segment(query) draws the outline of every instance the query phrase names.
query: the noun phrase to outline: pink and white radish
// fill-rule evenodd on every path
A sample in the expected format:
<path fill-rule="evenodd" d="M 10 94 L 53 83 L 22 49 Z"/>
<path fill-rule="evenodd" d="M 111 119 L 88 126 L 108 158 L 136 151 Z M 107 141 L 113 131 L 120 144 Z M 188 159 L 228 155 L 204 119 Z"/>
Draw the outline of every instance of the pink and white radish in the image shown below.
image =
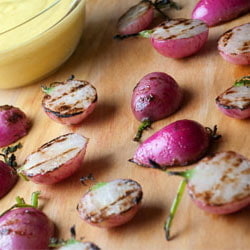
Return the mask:
<path fill-rule="evenodd" d="M 73 133 L 70 133 L 65 135 L 60 136 L 45 144 L 38 148 L 38 150 L 29 155 L 26 159 L 22 167 L 18 169 L 18 172 L 25 176 L 32 181 L 36 183 L 47 184 L 53 184 L 61 181 L 67 178 L 72 175 L 80 168 L 85 155 L 86 149 L 88 143 L 88 139 L 81 135 Z"/>
<path fill-rule="evenodd" d="M 200 20 L 190 19 L 174 19 L 172 20 L 163 22 L 158 26 L 153 29 L 150 35 L 150 39 L 153 46 L 158 52 L 164 56 L 174 58 L 183 58 L 194 54 L 200 50 L 207 40 L 208 36 L 208 28 L 206 24 Z"/>
<path fill-rule="evenodd" d="M 185 19 L 182 18 L 178 19 L 174 19 L 167 21 L 165 21 L 151 30 L 145 30 L 140 32 L 136 34 L 120 36 L 115 38 L 121 39 L 126 38 L 130 36 L 140 36 L 146 38 L 150 38 L 152 46 L 161 54 L 167 57 L 176 58 L 183 58 L 194 54 L 200 50 L 207 40 L 208 36 L 208 26 L 204 22 L 200 20 L 190 19 Z"/>
<path fill-rule="evenodd" d="M 95 87 L 86 81 L 83 81 L 71 79 L 64 82 L 59 82 L 53 83 L 48 87 L 43 87 L 43 91 L 47 94 L 43 97 L 42 104 L 43 108 L 47 115 L 52 119 L 60 123 L 68 125 L 77 124 L 81 123 L 84 119 L 92 113 L 96 106 L 97 100 L 97 93 Z"/>
<path fill-rule="evenodd" d="M 227 214 L 236 212 L 250 205 L 250 160 L 239 154 L 232 151 L 225 152 L 217 153 L 212 156 L 204 158 L 197 164 L 195 168 L 184 172 L 168 172 L 169 174 L 182 176 L 184 178 L 179 187 L 177 195 L 172 205 L 169 216 L 165 224 L 166 238 L 170 239 L 170 228 L 175 214 L 179 204 L 186 185 L 187 184 L 189 194 L 196 205 L 200 208 L 210 213 L 217 214 Z"/>
<path fill-rule="evenodd" d="M 213 26 L 219 24 L 219 23 L 229 21 L 235 18 L 244 13 L 247 13 L 250 9 L 250 1 L 248 0 L 200 0 L 196 5 L 192 13 L 192 18 L 195 19 L 199 19 L 203 21 L 209 25 L 207 26 Z"/>
<path fill-rule="evenodd" d="M 136 33 L 141 31 L 145 29 L 150 25 L 153 20 L 154 16 L 154 10 L 153 6 L 150 1 L 142 1 L 128 9 L 119 19 L 117 25 L 117 29 L 119 34 L 124 35 Z"/>
<path fill-rule="evenodd" d="M 143 194 L 141 186 L 135 181 L 128 179 L 118 179 L 110 182 L 104 183 L 99 183 L 93 186 L 81 199 L 79 203 L 77 208 L 80 216 L 83 220 L 90 224 L 95 226 L 108 228 L 113 227 L 119 226 L 127 222 L 132 219 L 137 212 L 140 206 Z"/>
<path fill-rule="evenodd" d="M 225 91 L 216 98 L 216 103 L 219 109 L 225 114 L 233 118 L 242 119 L 246 119 L 250 118 L 250 76 L 246 76 L 241 79 L 235 82 L 234 86 L 233 86 Z"/>
<path fill-rule="evenodd" d="M 12 147 L 9 147 L 2 149 L 2 153 L 0 153 L 0 154 L 4 159 L 4 161 L 0 161 L 0 184 L 1 182 L 0 189 L 0 198 L 1 198 L 9 192 L 16 183 L 18 179 L 18 177 L 16 169 L 17 165 L 15 156 L 13 153 L 19 148 L 21 148 L 21 144 L 18 144 Z"/>
<path fill-rule="evenodd" d="M 143 142 L 137 149 L 132 159 L 128 160 L 130 161 L 144 167 L 153 167 L 151 162 L 157 162 L 163 170 L 167 167 L 182 165 L 187 165 L 197 161 L 205 155 L 211 143 L 214 139 L 218 139 L 220 136 L 216 134 L 216 126 L 213 132 L 210 128 L 204 127 L 196 121 L 190 120 L 179 120 L 166 126 L 154 134 Z"/>
<path fill-rule="evenodd" d="M 2 105 L 4 106 L 0 106 L 0 147 L 2 147 L 10 145 L 10 144 L 15 142 L 27 134 L 31 126 L 31 124 L 27 117 L 26 117 L 25 113 L 18 108 L 12 106 L 6 105 Z"/>
<path fill-rule="evenodd" d="M 23 199 L 19 197 L 16 198 L 17 203 L 4 213 L 0 217 L 0 249 L 4 250 L 25 249 L 48 249 L 50 238 L 52 237 L 54 230 L 53 224 L 47 216 L 37 208 L 38 206 L 38 198 L 39 192 L 32 193 L 32 204 L 30 205 L 25 203 Z"/>
<path fill-rule="evenodd" d="M 137 120 L 141 121 L 142 123 L 138 130 L 136 137 L 134 139 L 135 141 L 139 141 L 141 137 L 143 130 L 151 126 L 152 122 L 162 119 L 170 115 L 176 111 L 180 107 L 182 99 L 182 92 L 180 88 L 174 79 L 170 76 L 165 73 L 161 72 L 153 72 L 144 76 L 139 82 L 136 86 L 133 91 L 131 102 L 131 108 L 133 113 Z"/>
<path fill-rule="evenodd" d="M 161 8 L 165 8 L 167 7 L 171 8 L 180 9 L 180 7 L 174 2 L 170 0 L 155 0 L 154 2 L 149 0 L 142 0 L 137 4 L 128 9 L 119 19 L 117 25 L 117 29 L 119 34 L 122 35 L 134 34 L 146 29 L 152 23 L 154 16 L 154 9 L 160 13 L 163 17 L 168 19 L 168 18 L 165 13 L 161 11 Z"/>
<path fill-rule="evenodd" d="M 218 49 L 221 56 L 226 60 L 231 63 L 241 65 L 249 65 L 250 63 L 250 23 L 247 23 L 242 25 L 232 28 L 234 29 L 229 30 L 223 34 L 220 38 L 218 42 Z M 250 5 L 250 0 L 249 3 Z"/>

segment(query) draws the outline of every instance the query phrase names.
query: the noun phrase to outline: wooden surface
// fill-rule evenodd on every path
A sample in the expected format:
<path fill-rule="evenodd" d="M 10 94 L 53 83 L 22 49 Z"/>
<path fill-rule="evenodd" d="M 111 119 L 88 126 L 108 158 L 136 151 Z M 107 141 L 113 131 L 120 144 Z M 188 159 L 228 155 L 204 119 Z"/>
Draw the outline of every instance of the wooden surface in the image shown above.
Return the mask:
<path fill-rule="evenodd" d="M 212 150 L 215 151 L 234 150 L 250 158 L 249 145 L 249 120 L 241 121 L 224 116 L 215 106 L 215 97 L 231 85 L 235 79 L 250 73 L 250 68 L 233 65 L 226 62 L 218 54 L 216 46 L 219 35 L 234 26 L 248 22 L 250 18 L 249 14 L 230 22 L 210 29 L 209 40 L 199 53 L 189 58 L 178 60 L 163 57 L 154 50 L 147 39 L 135 38 L 119 41 L 113 40 L 112 36 L 116 33 L 115 26 L 118 17 L 130 6 L 137 1 L 89 0 L 87 4 L 87 18 L 84 33 L 78 48 L 71 58 L 54 74 L 46 79 L 31 86 L 10 90 L 0 90 L 0 105 L 9 104 L 19 107 L 25 111 L 32 121 L 33 125 L 31 130 L 27 136 L 21 140 L 23 147 L 17 154 L 18 163 L 22 163 L 27 155 L 44 143 L 60 135 L 70 132 L 76 132 L 84 135 L 90 139 L 85 160 L 81 170 L 68 179 L 58 184 L 50 186 L 43 186 L 20 180 L 11 192 L 4 198 L 0 202 L 1 211 L 13 204 L 15 196 L 20 195 L 28 200 L 32 191 L 41 190 L 42 196 L 40 203 L 43 210 L 56 224 L 58 236 L 65 238 L 69 237 L 69 228 L 75 223 L 78 237 L 84 236 L 86 240 L 93 241 L 103 249 L 134 250 L 138 249 L 149 250 L 156 249 L 191 250 L 247 250 L 250 246 L 250 208 L 235 214 L 226 216 L 217 216 L 208 214 L 202 211 L 193 204 L 186 192 L 172 227 L 173 241 L 165 242 L 163 225 L 176 192 L 180 179 L 176 177 L 170 177 L 160 171 L 138 167 L 127 161 L 133 154 L 138 145 L 131 140 L 139 124 L 133 116 L 130 107 L 130 100 L 133 88 L 140 78 L 149 72 L 158 71 L 163 71 L 173 76 L 185 92 L 185 100 L 180 110 L 175 114 L 163 120 L 154 123 L 152 129 L 143 134 L 145 139 L 159 129 L 168 124 L 179 119 L 192 119 L 211 127 L 216 124 L 223 138 Z M 141 210 L 131 222 L 121 227 L 109 230 L 96 228 L 88 225 L 79 218 L 75 208 L 80 198 L 89 188 L 80 184 L 79 178 L 89 173 L 93 173 L 97 181 L 107 181 L 117 178 L 131 178 L 141 183 L 144 193 L 143 204 Z M 92 115 L 80 126 L 69 127 L 58 124 L 48 118 L 41 109 L 41 103 L 42 93 L 39 85 L 66 79 L 70 74 L 75 74 L 77 78 L 87 80 L 96 86 L 99 95 L 98 106 Z M 196 1 L 179 1 L 184 8 L 180 11 L 171 11 L 170 17 L 184 17 L 189 18 Z"/>

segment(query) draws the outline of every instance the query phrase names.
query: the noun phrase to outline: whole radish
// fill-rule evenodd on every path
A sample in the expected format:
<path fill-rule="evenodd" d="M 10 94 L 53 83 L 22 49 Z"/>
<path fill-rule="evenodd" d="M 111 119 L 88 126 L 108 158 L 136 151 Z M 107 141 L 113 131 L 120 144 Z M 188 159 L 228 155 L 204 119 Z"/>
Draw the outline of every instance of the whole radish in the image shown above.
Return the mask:
<path fill-rule="evenodd" d="M 241 79 L 235 82 L 234 85 L 225 91 L 216 98 L 216 103 L 219 109 L 225 114 L 233 118 L 242 119 L 246 119 L 250 118 L 250 76 L 246 76 Z"/>
<path fill-rule="evenodd" d="M 161 72 L 153 72 L 146 75 L 140 80 L 136 86 L 133 91 L 131 102 L 131 108 L 133 113 L 137 120 L 141 121 L 142 123 L 138 130 L 136 137 L 134 139 L 135 141 L 139 141 L 141 137 L 143 130 L 151 126 L 152 122 L 162 119 L 170 115 L 176 111 L 180 107 L 182 99 L 182 92 L 180 88 L 174 79 L 170 76 L 165 73 Z"/>
<path fill-rule="evenodd" d="M 12 147 L 9 147 L 2 149 L 2 153 L 0 153 L 0 154 L 4 159 L 4 161 L 0 161 L 0 184 L 1 182 L 0 189 L 0 198 L 1 198 L 9 192 L 16 183 L 18 178 L 17 172 L 16 170 L 17 164 L 15 160 L 16 159 L 14 154 L 13 153 L 19 148 L 21 148 L 21 144 L 18 144 Z"/>
<path fill-rule="evenodd" d="M 43 91 L 47 94 L 43 97 L 42 104 L 43 108 L 45 112 L 49 117 L 57 122 L 68 125 L 77 124 L 81 123 L 84 119 L 92 113 L 96 106 L 97 100 L 97 93 L 95 87 L 86 81 L 74 80 L 72 75 L 72 78 L 64 82 L 57 82 L 53 83 L 48 87 L 43 87 Z"/>
<path fill-rule="evenodd" d="M 181 182 L 175 199 L 170 210 L 170 214 L 164 226 L 167 240 L 170 240 L 170 228 L 175 214 L 186 186 L 187 185 L 189 194 L 196 205 L 200 208 L 210 213 L 217 214 L 228 214 L 236 212 L 250 205 L 250 160 L 241 155 L 232 151 L 227 151 L 225 152 L 217 153 L 212 156 L 206 157 L 199 162 L 194 169 L 188 170 L 184 172 L 167 172 L 172 175 L 178 175 L 184 177 L 184 180 Z"/>
<path fill-rule="evenodd" d="M 207 26 L 213 26 L 219 24 L 219 23 L 229 21 L 235 18 L 244 13 L 247 13 L 250 9 L 250 1 L 248 0 L 200 0 L 196 5 L 192 13 L 192 18 L 195 19 L 199 19 L 203 21 L 209 25 Z"/>
<path fill-rule="evenodd" d="M 15 142 L 27 134 L 31 126 L 31 124 L 27 117 L 26 117 L 25 113 L 18 108 L 12 106 L 6 105 L 2 105 L 4 106 L 0 106 L 0 139 L 1 137 L 0 143 L 0 147 L 2 147 L 10 145 L 10 144 Z"/>
<path fill-rule="evenodd" d="M 218 42 L 218 49 L 221 56 L 227 61 L 234 64 L 243 65 L 249 65 L 250 63 L 250 23 L 247 23 L 242 25 L 232 28 L 234 29 L 229 30 L 223 34 L 220 38 Z M 250 5 L 250 0 L 249 3 Z"/>
<path fill-rule="evenodd" d="M 67 178 L 72 175 L 80 168 L 85 155 L 88 142 L 87 138 L 78 134 L 72 133 L 60 136 L 45 144 L 38 148 L 38 150 L 29 155 L 26 159 L 23 165 L 17 171 L 30 180 L 36 183 L 45 184 L 53 184 L 61 181 Z"/>
<path fill-rule="evenodd" d="M 55 248 L 61 250 L 100 250 L 100 248 L 98 246 L 91 242 L 84 242 L 77 240 L 76 239 L 76 235 L 75 226 L 72 226 L 70 229 L 71 234 L 71 238 L 68 240 L 59 239 L 59 240 L 55 238 L 51 238 L 49 247 L 51 248 Z"/>
<path fill-rule="evenodd" d="M 216 126 L 213 132 L 210 128 L 204 127 L 196 121 L 185 119 L 187 120 L 179 120 L 168 125 L 163 128 L 157 132 L 140 144 L 135 153 L 133 157 L 130 161 L 138 165 L 146 167 L 152 167 L 152 162 L 157 162 L 163 170 L 167 167 L 183 165 L 187 165 L 197 161 L 206 154 L 209 147 L 213 140 L 217 139 L 221 136 L 216 135 Z"/>
<path fill-rule="evenodd" d="M 32 204 L 30 205 L 25 203 L 23 199 L 19 197 L 16 198 L 17 203 L 14 205 L 0 216 L 0 249 L 4 250 L 33 249 L 48 249 L 49 243 L 51 238 L 53 234 L 54 228 L 53 224 L 45 214 L 38 209 L 38 200 L 39 192 L 32 193 Z"/>
<path fill-rule="evenodd" d="M 119 226 L 127 222 L 132 219 L 137 212 L 140 206 L 143 194 L 141 186 L 135 181 L 128 179 L 117 179 L 110 182 L 98 183 L 91 188 L 81 199 L 77 207 L 77 209 L 81 218 L 88 223 L 95 226 L 107 228 Z"/>
<path fill-rule="evenodd" d="M 162 8 L 166 8 L 166 7 L 179 9 L 180 7 L 174 2 L 170 0 L 155 0 L 154 2 L 149 0 L 142 0 L 137 4 L 129 8 L 119 19 L 117 25 L 117 29 L 119 34 L 122 35 L 133 34 L 141 31 L 145 29 L 152 23 L 154 16 L 154 9 L 161 13 L 163 17 L 168 19 L 168 18 L 165 13 L 160 10 Z"/>

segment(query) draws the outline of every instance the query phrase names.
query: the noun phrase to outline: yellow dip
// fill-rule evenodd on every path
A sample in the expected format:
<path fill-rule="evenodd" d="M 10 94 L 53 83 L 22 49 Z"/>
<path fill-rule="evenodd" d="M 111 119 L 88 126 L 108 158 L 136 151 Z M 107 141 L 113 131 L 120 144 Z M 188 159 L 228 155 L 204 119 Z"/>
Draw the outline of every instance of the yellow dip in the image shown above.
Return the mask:
<path fill-rule="evenodd" d="M 80 38 L 83 27 L 84 17 L 84 12 L 85 0 L 0 0 L 0 88 L 11 88 L 31 83 L 43 77 L 57 68 L 72 54 Z"/>

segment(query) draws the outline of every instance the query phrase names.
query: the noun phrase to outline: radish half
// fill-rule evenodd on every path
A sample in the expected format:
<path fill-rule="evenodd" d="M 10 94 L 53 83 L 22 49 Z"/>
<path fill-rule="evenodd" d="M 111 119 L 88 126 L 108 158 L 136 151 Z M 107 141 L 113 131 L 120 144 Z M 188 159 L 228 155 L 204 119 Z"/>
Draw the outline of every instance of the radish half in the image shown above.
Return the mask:
<path fill-rule="evenodd" d="M 185 119 L 187 120 L 179 120 L 168 125 L 163 128 L 155 133 L 139 145 L 133 157 L 130 161 L 138 165 L 146 167 L 154 167 L 151 162 L 156 162 L 163 169 L 173 166 L 187 165 L 197 161 L 205 155 L 213 139 L 219 138 L 221 136 L 216 135 L 216 130 L 213 132 L 211 129 L 203 127 L 202 125 L 195 121 Z"/>
<path fill-rule="evenodd" d="M 152 4 L 148 1 L 141 1 L 141 2 L 135 5 L 130 8 L 120 17 L 118 21 L 117 26 L 118 33 L 123 35 L 136 33 L 141 31 L 145 29 L 150 25 L 153 20 L 154 16 L 154 9 Z"/>
<path fill-rule="evenodd" d="M 107 183 L 98 183 L 91 188 L 81 199 L 77 207 L 80 217 L 85 221 L 90 224 L 95 226 L 108 228 L 113 227 L 119 226 L 127 222 L 132 219 L 137 212 L 142 199 L 142 195 L 143 195 L 141 186 L 135 181 L 128 179 L 118 179 Z"/>
<path fill-rule="evenodd" d="M 48 249 L 50 239 L 53 235 L 54 231 L 54 225 L 50 220 L 43 212 L 38 209 L 38 200 L 39 192 L 34 192 L 32 195 L 32 204 L 26 204 L 23 198 L 17 197 L 16 199 L 17 203 L 8 210 L 3 213 L 0 217 L 0 249 L 2 250 L 37 249 Z"/>
<path fill-rule="evenodd" d="M 220 38 L 218 42 L 218 49 L 221 56 L 230 63 L 242 65 L 249 65 L 250 63 L 250 23 L 247 23 L 242 25 L 232 28 L 234 29 L 229 30 L 223 34 Z M 250 0 L 249 3 L 250 5 Z"/>
<path fill-rule="evenodd" d="M 29 120 L 23 111 L 22 112 L 19 108 L 8 105 L 7 105 L 0 106 L 0 147 L 2 147 L 10 145 L 10 144 L 15 142 L 27 134 L 31 126 L 31 124 Z"/>
<path fill-rule="evenodd" d="M 210 213 L 217 214 L 227 214 L 236 212 L 250 205 L 250 160 L 241 155 L 232 151 L 227 151 L 225 152 L 217 153 L 211 156 L 205 158 L 198 162 L 194 169 L 188 170 L 184 172 L 168 172 L 169 174 L 182 176 L 184 178 L 179 187 L 177 195 L 172 205 L 169 216 L 165 224 L 166 238 L 169 239 L 170 233 L 170 228 L 175 214 L 185 188 L 186 184 L 188 189 L 189 194 L 196 205 L 200 208 Z"/>
<path fill-rule="evenodd" d="M 145 32 L 142 32 L 142 36 L 150 37 L 151 42 L 154 48 L 161 54 L 167 57 L 177 58 L 181 58 L 189 56 L 195 53 L 200 50 L 207 40 L 208 36 L 208 28 L 206 24 L 201 20 L 189 19 L 172 19 L 174 20 L 165 21 L 153 29 Z"/>
<path fill-rule="evenodd" d="M 134 139 L 135 141 L 139 141 L 144 130 L 151 126 L 152 122 L 162 119 L 170 115 L 176 111 L 180 107 L 182 99 L 183 94 L 181 89 L 174 79 L 170 76 L 163 72 L 153 72 L 144 76 L 138 83 L 133 90 L 131 101 L 131 108 L 134 115 L 136 119 L 142 122 Z"/>
<path fill-rule="evenodd" d="M 88 139 L 78 134 L 70 133 L 56 138 L 40 147 L 38 150 L 28 156 L 25 161 L 22 167 L 18 169 L 18 172 L 25 176 L 32 181 L 36 183 L 49 184 L 53 184 L 58 182 L 74 174 L 81 166 L 86 150 Z"/>
<path fill-rule="evenodd" d="M 97 100 L 97 93 L 95 87 L 89 83 L 85 81 L 73 80 L 68 80 L 65 82 L 59 82 L 51 84 L 49 87 L 43 87 L 43 90 L 46 94 L 43 99 L 42 102 L 43 109 L 50 118 L 60 123 L 68 125 L 81 123 L 88 115 L 92 113 L 96 106 Z"/>
<path fill-rule="evenodd" d="M 235 82 L 234 86 L 233 86 L 225 91 L 216 98 L 216 103 L 219 109 L 225 114 L 233 118 L 241 119 L 245 119 L 250 118 L 250 76 L 247 76 Z"/>

